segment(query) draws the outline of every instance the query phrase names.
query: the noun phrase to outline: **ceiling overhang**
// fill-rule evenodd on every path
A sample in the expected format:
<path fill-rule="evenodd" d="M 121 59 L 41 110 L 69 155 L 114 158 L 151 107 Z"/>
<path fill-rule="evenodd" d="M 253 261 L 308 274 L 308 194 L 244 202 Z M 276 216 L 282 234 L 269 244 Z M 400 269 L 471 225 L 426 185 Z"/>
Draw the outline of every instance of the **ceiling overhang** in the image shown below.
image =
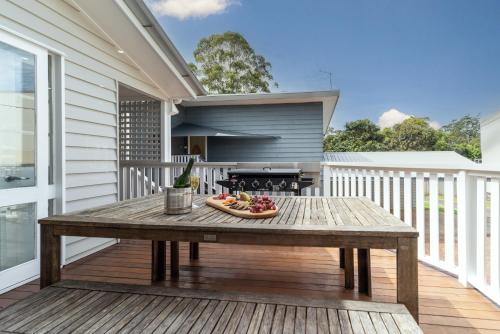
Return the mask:
<path fill-rule="evenodd" d="M 177 97 L 188 98 L 196 97 L 197 94 L 158 44 L 151 36 L 146 29 L 123 0 L 73 0 L 80 10 L 86 14 L 90 20 L 94 22 L 105 35 L 114 42 L 118 50 L 122 50 L 131 61 L 165 94 L 165 98 L 173 98 Z"/>

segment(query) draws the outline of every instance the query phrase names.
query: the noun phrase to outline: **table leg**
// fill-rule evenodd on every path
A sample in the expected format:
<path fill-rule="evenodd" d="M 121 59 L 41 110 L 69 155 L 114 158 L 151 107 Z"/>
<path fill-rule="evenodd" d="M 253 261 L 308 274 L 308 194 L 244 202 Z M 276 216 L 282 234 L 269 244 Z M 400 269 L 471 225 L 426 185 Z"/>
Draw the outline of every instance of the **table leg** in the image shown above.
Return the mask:
<path fill-rule="evenodd" d="M 151 273 L 152 273 L 151 277 L 152 281 L 158 281 L 165 280 L 166 276 L 166 241 L 160 241 L 152 240 L 152 256 Z"/>
<path fill-rule="evenodd" d="M 398 238 L 397 259 L 397 302 L 404 304 L 418 323 L 418 281 L 417 238 Z"/>
<path fill-rule="evenodd" d="M 41 224 L 41 244 L 40 267 L 40 288 L 42 289 L 59 281 L 61 277 L 60 263 L 61 243 L 61 237 L 53 234 L 53 226 L 51 225 Z"/>
<path fill-rule="evenodd" d="M 195 260 L 199 259 L 199 243 L 197 242 L 190 242 L 189 247 L 190 260 Z"/>
<path fill-rule="evenodd" d="M 343 248 L 339 248 L 339 264 L 340 268 L 345 268 L 345 249 Z"/>
<path fill-rule="evenodd" d="M 351 248 L 345 248 L 344 251 L 345 265 L 344 269 L 345 281 L 345 288 L 348 289 L 353 289 L 354 287 L 354 262 L 353 249 Z"/>
<path fill-rule="evenodd" d="M 179 245 L 178 241 L 170 241 L 170 260 L 171 278 L 178 278 L 179 276 Z"/>
<path fill-rule="evenodd" d="M 365 293 L 369 296 L 371 296 L 371 274 L 370 253 L 370 249 L 357 249 L 358 265 L 358 291 L 361 293 Z"/>

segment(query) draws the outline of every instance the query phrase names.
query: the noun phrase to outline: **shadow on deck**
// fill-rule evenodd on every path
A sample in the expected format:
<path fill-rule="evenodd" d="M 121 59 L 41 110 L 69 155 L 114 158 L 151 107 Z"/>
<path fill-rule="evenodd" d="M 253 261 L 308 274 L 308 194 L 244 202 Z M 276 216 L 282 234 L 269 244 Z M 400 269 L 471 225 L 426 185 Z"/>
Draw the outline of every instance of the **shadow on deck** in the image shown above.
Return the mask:
<path fill-rule="evenodd" d="M 376 250 L 372 251 L 372 268 L 373 298 L 359 295 L 356 290 L 344 290 L 343 270 L 339 268 L 338 249 L 326 248 L 273 247 L 211 244 L 200 244 L 200 260 L 189 262 L 187 243 L 181 243 L 181 269 L 179 281 L 171 281 L 167 273 L 167 279 L 163 284 L 170 287 L 189 288 L 199 288 L 222 291 L 239 291 L 280 294 L 294 296 L 370 300 L 382 302 L 396 302 L 395 256 L 392 252 Z M 419 263 L 420 324 L 425 333 L 500 333 L 500 309 L 474 289 L 463 287 L 455 278 L 425 265 Z M 124 240 L 118 244 L 66 266 L 63 271 L 63 279 L 87 280 L 106 282 L 150 285 L 150 242 Z M 38 290 L 38 282 L 32 282 L 0 296 L 0 308 L 5 307 L 17 300 L 25 298 Z"/>

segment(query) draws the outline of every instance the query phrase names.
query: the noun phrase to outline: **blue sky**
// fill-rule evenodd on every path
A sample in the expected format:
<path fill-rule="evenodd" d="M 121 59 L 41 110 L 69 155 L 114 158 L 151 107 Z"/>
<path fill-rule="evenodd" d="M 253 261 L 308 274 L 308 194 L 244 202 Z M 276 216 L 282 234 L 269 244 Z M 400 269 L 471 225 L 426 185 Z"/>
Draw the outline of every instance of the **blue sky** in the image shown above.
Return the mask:
<path fill-rule="evenodd" d="M 192 53 L 199 39 L 205 36 L 230 30 L 242 33 L 257 52 L 265 56 L 273 67 L 272 72 L 280 87 L 274 91 L 305 91 L 329 89 L 329 78 L 322 71 L 332 72 L 334 88 L 340 89 L 341 95 L 334 117 L 333 125 L 337 128 L 348 121 L 366 117 L 376 122 L 383 112 L 393 108 L 407 114 L 429 118 L 442 124 L 466 114 L 488 114 L 500 110 L 500 1 L 494 0 L 308 0 L 240 0 L 236 3 L 229 0 L 189 0 L 196 8 L 190 13 L 185 0 L 150 0 L 167 10 L 156 10 L 159 21 L 187 61 L 193 61 Z"/>

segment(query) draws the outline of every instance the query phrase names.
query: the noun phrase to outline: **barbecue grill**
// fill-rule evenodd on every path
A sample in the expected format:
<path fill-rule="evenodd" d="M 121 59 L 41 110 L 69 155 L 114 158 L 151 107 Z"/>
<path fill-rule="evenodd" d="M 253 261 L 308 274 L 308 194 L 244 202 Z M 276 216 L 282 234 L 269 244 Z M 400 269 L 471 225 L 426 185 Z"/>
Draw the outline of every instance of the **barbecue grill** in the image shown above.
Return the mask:
<path fill-rule="evenodd" d="M 236 191 L 259 191 L 282 192 L 292 192 L 296 195 L 300 195 L 302 189 L 311 186 L 313 183 L 313 178 L 303 177 L 301 169 L 295 169 L 264 168 L 260 169 L 234 169 L 227 172 L 229 179 L 217 181 L 218 184 L 229 189 L 230 194 Z"/>

